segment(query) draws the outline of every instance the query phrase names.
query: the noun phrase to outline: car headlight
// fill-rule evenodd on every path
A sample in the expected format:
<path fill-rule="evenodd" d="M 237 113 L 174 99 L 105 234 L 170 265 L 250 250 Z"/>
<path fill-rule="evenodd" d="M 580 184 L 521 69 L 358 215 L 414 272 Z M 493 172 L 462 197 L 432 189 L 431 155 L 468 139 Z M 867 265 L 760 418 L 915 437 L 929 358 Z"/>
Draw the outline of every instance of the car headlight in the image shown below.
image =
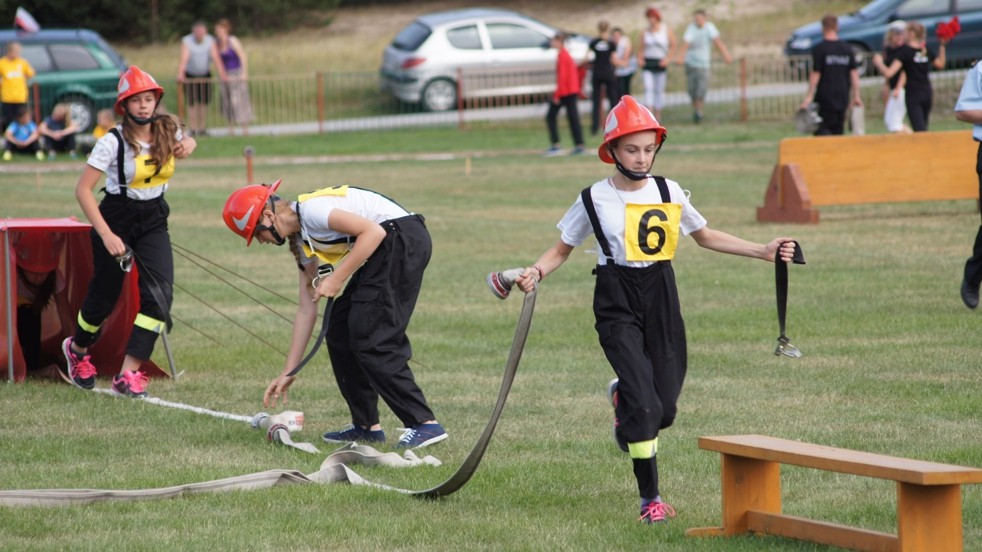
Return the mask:
<path fill-rule="evenodd" d="M 812 46 L 812 39 L 807 37 L 797 37 L 799 38 L 792 37 L 789 43 L 789 48 L 796 50 L 809 50 Z"/>

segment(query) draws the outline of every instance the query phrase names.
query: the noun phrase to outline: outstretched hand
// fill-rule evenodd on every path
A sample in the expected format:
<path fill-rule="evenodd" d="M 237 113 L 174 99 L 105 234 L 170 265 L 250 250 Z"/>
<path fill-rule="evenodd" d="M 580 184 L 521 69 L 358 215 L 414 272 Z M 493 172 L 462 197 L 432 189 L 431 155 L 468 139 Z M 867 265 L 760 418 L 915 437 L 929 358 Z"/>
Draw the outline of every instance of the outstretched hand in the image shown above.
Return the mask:
<path fill-rule="evenodd" d="M 529 293 L 535 289 L 538 283 L 538 270 L 534 267 L 526 267 L 522 274 L 515 279 L 515 282 L 524 293 Z"/>
<path fill-rule="evenodd" d="M 276 378 L 270 383 L 265 392 L 263 398 L 263 405 L 267 408 L 275 408 L 282 397 L 282 405 L 288 404 L 288 388 L 296 381 L 296 376 L 291 376 L 281 375 Z"/>

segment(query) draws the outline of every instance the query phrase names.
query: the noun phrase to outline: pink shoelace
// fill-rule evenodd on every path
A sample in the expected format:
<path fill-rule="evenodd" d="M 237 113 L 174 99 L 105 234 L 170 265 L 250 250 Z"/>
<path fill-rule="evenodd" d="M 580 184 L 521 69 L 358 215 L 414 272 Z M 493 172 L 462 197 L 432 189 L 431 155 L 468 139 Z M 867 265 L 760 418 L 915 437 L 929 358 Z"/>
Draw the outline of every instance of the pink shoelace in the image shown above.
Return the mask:
<path fill-rule="evenodd" d="M 141 393 L 145 391 L 146 386 L 148 383 L 148 377 L 141 371 L 127 371 L 123 373 L 123 377 L 126 381 L 129 387 L 129 391 L 133 393 Z"/>
<path fill-rule="evenodd" d="M 655 501 L 646 505 L 642 511 L 639 521 L 646 523 L 654 523 L 664 521 L 668 517 L 675 517 L 676 514 L 674 509 L 669 505 L 663 502 Z"/>
<path fill-rule="evenodd" d="M 78 357 L 71 353 L 77 361 L 72 368 L 72 376 L 81 379 L 86 379 L 95 376 L 97 372 L 96 368 L 90 361 L 91 357 L 87 355 L 78 360 Z"/>

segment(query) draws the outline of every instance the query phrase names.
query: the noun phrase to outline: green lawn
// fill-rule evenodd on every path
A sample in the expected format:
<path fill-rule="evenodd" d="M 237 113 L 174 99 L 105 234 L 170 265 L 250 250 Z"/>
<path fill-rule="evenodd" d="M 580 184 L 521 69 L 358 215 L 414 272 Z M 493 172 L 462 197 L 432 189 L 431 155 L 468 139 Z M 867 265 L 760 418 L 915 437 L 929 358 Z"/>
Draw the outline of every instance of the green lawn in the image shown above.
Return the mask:
<path fill-rule="evenodd" d="M 421 501 L 379 490 L 347 486 L 297 486 L 168 500 L 52 508 L 0 508 L 0 550 L 76 550 L 635 550 L 643 547 L 681 551 L 826 550 L 820 546 L 777 538 L 690 539 L 685 529 L 720 524 L 719 456 L 696 448 L 700 435 L 756 433 L 918 459 L 982 467 L 982 367 L 978 347 L 979 314 L 965 309 L 957 295 L 962 268 L 980 219 L 972 201 L 822 208 L 822 224 L 812 226 L 759 224 L 754 221 L 776 156 L 778 139 L 792 132 L 787 125 L 674 126 L 654 170 L 679 181 L 713 226 L 759 242 L 785 234 L 799 239 L 809 264 L 791 267 L 787 334 L 805 355 L 799 361 L 772 355 L 777 335 L 772 264 L 711 253 L 684 239 L 675 264 L 688 331 L 689 371 L 676 424 L 660 438 L 661 488 L 679 514 L 668 525 L 645 527 L 636 524 L 637 494 L 629 460 L 614 446 L 604 388 L 611 375 L 592 328 L 591 298 L 595 253 L 580 250 L 540 288 L 535 318 L 514 388 L 485 460 L 469 485 L 443 501 Z M 426 489 L 449 477 L 469 452 L 491 412 L 520 306 L 519 298 L 496 301 L 483 284 L 486 272 L 530 263 L 559 237 L 555 225 L 581 188 L 611 172 L 594 157 L 541 159 L 545 131 L 538 122 L 523 125 L 250 139 L 202 139 L 194 162 L 179 167 L 168 196 L 174 242 L 258 283 L 267 291 L 227 275 L 229 281 L 289 318 L 297 284 L 289 252 L 256 244 L 247 249 L 220 221 L 225 197 L 246 179 L 240 149 L 248 143 L 257 147 L 256 180 L 284 179 L 284 195 L 344 183 L 374 188 L 425 215 L 435 250 L 411 328 L 417 378 L 452 439 L 426 450 L 445 465 L 406 470 L 355 468 L 370 479 L 397 486 Z M 319 457 L 268 444 L 247 425 L 35 381 L 0 387 L 0 489 L 82 488 L 129 489 L 171 486 L 279 468 L 315 472 L 330 449 L 318 436 L 349 421 L 324 352 L 295 383 L 289 407 L 306 413 L 306 429 L 298 437 L 322 445 Z M 175 315 L 179 322 L 171 337 L 182 379 L 152 382 L 151 393 L 166 399 L 247 415 L 260 411 L 264 386 L 282 367 L 283 355 L 258 342 L 210 308 L 214 308 L 285 350 L 290 325 L 178 255 Z M 894 531 L 896 486 L 890 482 L 786 467 L 783 474 L 785 512 L 883 531 Z M 2 217 L 81 215 L 72 195 L 78 166 L 38 164 L 67 170 L 4 174 Z M 982 551 L 982 487 L 964 488 L 965 550 Z M 405 154 L 392 160 L 290 162 L 290 155 Z M 398 421 L 383 405 L 381 422 L 394 438 Z M 418 160 L 407 154 L 455 152 L 448 160 Z M 933 128 L 960 128 L 942 113 Z M 165 367 L 162 346 L 153 358 Z"/>

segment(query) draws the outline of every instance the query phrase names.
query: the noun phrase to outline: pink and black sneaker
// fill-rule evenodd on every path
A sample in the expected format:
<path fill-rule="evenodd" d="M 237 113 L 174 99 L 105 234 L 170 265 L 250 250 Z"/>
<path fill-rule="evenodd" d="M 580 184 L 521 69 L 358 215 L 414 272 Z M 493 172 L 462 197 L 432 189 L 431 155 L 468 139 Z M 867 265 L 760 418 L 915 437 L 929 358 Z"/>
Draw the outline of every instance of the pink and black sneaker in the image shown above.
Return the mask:
<path fill-rule="evenodd" d="M 148 378 L 142 371 L 133 371 L 125 370 L 113 378 L 111 391 L 115 394 L 132 398 L 144 398 L 148 396 L 146 389 Z"/>
<path fill-rule="evenodd" d="M 62 350 L 67 361 L 68 375 L 66 381 L 82 389 L 87 390 L 93 389 L 97 372 L 96 368 L 90 361 L 90 356 L 77 354 L 70 348 L 74 338 L 69 337 L 62 341 Z"/>
<path fill-rule="evenodd" d="M 639 521 L 645 524 L 651 524 L 665 522 L 668 517 L 675 517 L 675 510 L 669 505 L 657 499 L 646 503 L 642 506 Z"/>

